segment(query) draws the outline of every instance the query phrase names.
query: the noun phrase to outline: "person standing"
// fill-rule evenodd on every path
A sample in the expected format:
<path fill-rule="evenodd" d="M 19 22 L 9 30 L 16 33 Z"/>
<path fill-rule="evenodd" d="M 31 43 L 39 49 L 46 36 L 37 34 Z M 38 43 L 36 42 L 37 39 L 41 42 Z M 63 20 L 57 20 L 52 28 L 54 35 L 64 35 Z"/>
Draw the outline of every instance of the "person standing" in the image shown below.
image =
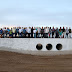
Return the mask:
<path fill-rule="evenodd" d="M 37 30 L 38 30 L 38 39 L 40 36 L 41 30 L 39 26 Z"/>
<path fill-rule="evenodd" d="M 62 30 L 63 32 L 63 38 L 65 38 L 65 30 L 64 26 Z"/>
<path fill-rule="evenodd" d="M 55 33 L 56 33 L 56 37 L 54 38 L 59 38 L 59 29 L 57 27 Z"/>
<path fill-rule="evenodd" d="M 31 28 L 29 27 L 27 27 L 26 32 L 27 30 L 28 38 L 30 38 L 31 32 Z"/>
<path fill-rule="evenodd" d="M 4 38 L 7 37 L 6 34 L 7 30 L 5 26 L 3 29 L 3 36 Z"/>
<path fill-rule="evenodd" d="M 66 38 L 68 38 L 68 36 L 69 32 L 68 27 L 66 27 Z"/>
<path fill-rule="evenodd" d="M 54 36 L 55 30 L 53 26 L 52 33 L 52 38 L 54 38 Z"/>
<path fill-rule="evenodd" d="M 11 31 L 10 29 L 11 32 L 12 30 L 13 35 L 11 36 L 16 37 L 16 30 L 14 26 Z"/>
<path fill-rule="evenodd" d="M 19 28 L 17 26 L 16 31 L 16 37 L 20 36 L 19 35 Z"/>
<path fill-rule="evenodd" d="M 35 39 L 36 37 L 37 29 L 35 29 L 33 30 L 34 36 Z"/>
<path fill-rule="evenodd" d="M 31 27 L 29 27 L 29 39 L 31 36 Z"/>
<path fill-rule="evenodd" d="M 42 26 L 41 32 L 41 36 L 43 39 L 44 35 L 44 30 Z"/>
<path fill-rule="evenodd" d="M 32 26 L 31 31 L 31 38 L 33 38 L 33 30 L 34 30 Z"/>
<path fill-rule="evenodd" d="M 7 37 L 9 37 L 9 34 L 10 30 L 11 29 L 7 28 L 7 35 L 6 33 Z"/>
<path fill-rule="evenodd" d="M 9 38 L 12 38 L 13 36 L 12 27 L 11 30 L 9 32 Z"/>
<path fill-rule="evenodd" d="M 71 28 L 69 26 L 69 38 L 71 38 Z"/>
<path fill-rule="evenodd" d="M 52 30 L 50 26 L 49 30 L 49 34 L 50 34 L 49 36 L 51 39 L 52 35 Z"/>
<path fill-rule="evenodd" d="M 23 31 L 23 35 L 25 36 L 22 37 L 26 38 L 26 29 L 24 27 Z"/>
<path fill-rule="evenodd" d="M 48 34 L 48 38 L 50 38 L 49 30 L 49 26 L 47 29 Z"/>
<path fill-rule="evenodd" d="M 45 31 L 44 37 L 47 38 L 48 38 L 48 34 L 49 30 L 46 26 L 44 33 Z"/>
<path fill-rule="evenodd" d="M 0 36 L 2 39 L 3 32 L 2 27 L 0 30 Z"/>
<path fill-rule="evenodd" d="M 19 29 L 19 37 L 22 37 L 22 30 L 20 26 Z"/>
<path fill-rule="evenodd" d="M 60 28 L 59 33 L 59 37 L 62 38 L 62 30 Z"/>

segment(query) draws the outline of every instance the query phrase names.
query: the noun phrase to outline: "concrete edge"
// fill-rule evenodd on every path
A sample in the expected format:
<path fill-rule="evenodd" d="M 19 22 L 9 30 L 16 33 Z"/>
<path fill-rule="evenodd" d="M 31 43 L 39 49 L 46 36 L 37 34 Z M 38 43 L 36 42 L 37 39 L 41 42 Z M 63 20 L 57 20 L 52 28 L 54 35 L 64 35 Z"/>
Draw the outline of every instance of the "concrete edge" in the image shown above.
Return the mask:
<path fill-rule="evenodd" d="M 7 51 L 20 53 L 25 54 L 37 55 L 44 56 L 52 56 L 59 55 L 63 55 L 72 54 L 72 51 L 30 51 L 20 50 L 9 48 L 4 47 L 0 47 L 0 50 L 3 51 Z"/>

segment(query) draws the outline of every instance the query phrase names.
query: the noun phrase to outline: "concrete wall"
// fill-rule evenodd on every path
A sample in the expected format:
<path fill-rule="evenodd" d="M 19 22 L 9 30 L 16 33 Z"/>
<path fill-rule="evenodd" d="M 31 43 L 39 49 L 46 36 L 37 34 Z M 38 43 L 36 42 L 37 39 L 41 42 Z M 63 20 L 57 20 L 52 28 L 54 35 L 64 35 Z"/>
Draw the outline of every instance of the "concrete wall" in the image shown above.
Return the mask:
<path fill-rule="evenodd" d="M 43 38 L 41 38 L 37 39 L 39 38 L 33 39 L 29 38 L 31 39 L 27 38 L 26 39 L 24 38 L 0 38 L 0 49 L 2 47 L 14 49 L 20 50 L 33 51 L 38 51 L 36 48 L 37 43 L 38 44 L 42 44 L 43 46 L 42 50 L 40 51 L 48 51 L 46 48 L 47 43 L 48 44 L 52 44 L 53 47 L 52 50 L 49 51 L 59 51 L 56 49 L 56 45 L 59 43 L 63 45 L 61 46 L 63 46 L 61 51 L 70 50 L 71 52 L 72 48 L 72 39 L 51 39 L 45 38 L 47 39 Z"/>

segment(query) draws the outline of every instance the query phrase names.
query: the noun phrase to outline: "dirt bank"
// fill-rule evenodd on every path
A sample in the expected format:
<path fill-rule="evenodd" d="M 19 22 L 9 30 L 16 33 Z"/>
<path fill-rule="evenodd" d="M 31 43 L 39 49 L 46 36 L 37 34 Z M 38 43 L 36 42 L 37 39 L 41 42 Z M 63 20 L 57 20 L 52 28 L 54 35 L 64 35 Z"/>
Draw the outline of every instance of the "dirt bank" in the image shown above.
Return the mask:
<path fill-rule="evenodd" d="M 65 55 L 51 56 L 40 56 L 30 55 L 17 53 L 5 51 L 0 51 L 0 72 L 72 72 L 72 55 Z"/>

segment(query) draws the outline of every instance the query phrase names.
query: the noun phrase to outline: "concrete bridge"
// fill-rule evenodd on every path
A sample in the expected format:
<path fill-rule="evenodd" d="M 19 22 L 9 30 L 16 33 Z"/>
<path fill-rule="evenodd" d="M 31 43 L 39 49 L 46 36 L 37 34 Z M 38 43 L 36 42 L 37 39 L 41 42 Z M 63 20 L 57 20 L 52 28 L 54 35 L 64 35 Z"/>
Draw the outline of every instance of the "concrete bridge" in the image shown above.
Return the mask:
<path fill-rule="evenodd" d="M 72 49 L 72 39 L 63 39 L 57 38 L 59 39 L 53 38 L 0 38 L 0 50 L 4 50 L 16 52 L 25 53 L 31 54 L 31 53 L 35 54 L 40 53 L 44 53 L 42 54 L 46 53 L 50 53 L 50 54 L 54 52 L 54 53 L 58 53 L 62 54 L 64 52 L 70 51 L 71 54 L 72 52 L 71 53 Z"/>

